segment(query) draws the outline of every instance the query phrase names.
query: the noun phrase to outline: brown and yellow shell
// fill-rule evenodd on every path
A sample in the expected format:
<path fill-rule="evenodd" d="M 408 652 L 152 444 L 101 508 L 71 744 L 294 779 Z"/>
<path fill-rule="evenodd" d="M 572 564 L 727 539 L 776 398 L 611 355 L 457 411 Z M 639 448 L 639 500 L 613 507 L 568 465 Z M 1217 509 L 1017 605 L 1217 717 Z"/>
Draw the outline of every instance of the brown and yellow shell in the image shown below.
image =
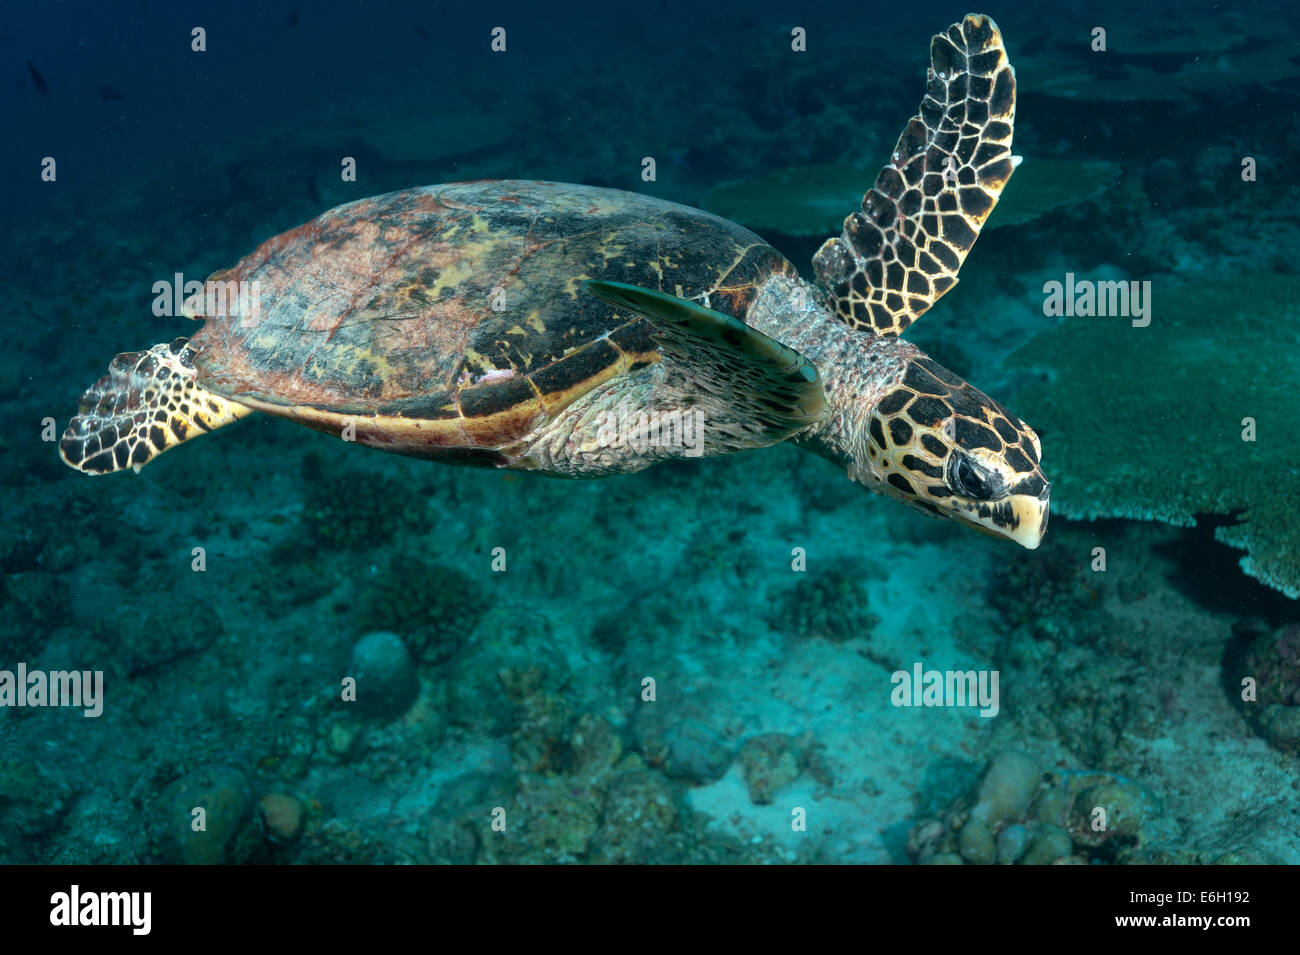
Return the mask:
<path fill-rule="evenodd" d="M 742 321 L 761 283 L 774 273 L 797 274 L 793 266 L 752 232 L 706 212 L 633 193 L 549 182 L 481 181 L 411 189 L 343 205 L 264 243 L 233 267 L 209 280 L 257 290 L 238 315 L 192 313 L 207 322 L 192 340 L 201 385 L 247 404 L 330 430 L 350 416 L 362 442 L 409 454 L 489 464 L 503 463 L 491 451 L 523 436 L 584 393 L 617 375 L 636 371 L 661 359 L 647 320 L 618 312 L 584 290 L 585 279 L 624 282 L 703 302 Z"/>

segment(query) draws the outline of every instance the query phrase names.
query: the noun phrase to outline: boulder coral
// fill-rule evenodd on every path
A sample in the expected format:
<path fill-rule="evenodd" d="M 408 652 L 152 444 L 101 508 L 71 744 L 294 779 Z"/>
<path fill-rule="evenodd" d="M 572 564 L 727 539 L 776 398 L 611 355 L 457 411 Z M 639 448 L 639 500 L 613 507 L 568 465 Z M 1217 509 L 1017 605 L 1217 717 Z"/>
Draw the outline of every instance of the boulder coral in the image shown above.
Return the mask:
<path fill-rule="evenodd" d="M 1153 833 L 1159 832 L 1161 807 L 1153 794 L 1139 783 L 1111 773 L 1075 770 L 1045 771 L 1031 755 L 1005 749 L 992 756 L 978 783 L 937 816 L 920 819 L 913 827 L 906 842 L 909 855 L 920 864 L 1042 864 L 1140 861 L 1149 853 Z"/>

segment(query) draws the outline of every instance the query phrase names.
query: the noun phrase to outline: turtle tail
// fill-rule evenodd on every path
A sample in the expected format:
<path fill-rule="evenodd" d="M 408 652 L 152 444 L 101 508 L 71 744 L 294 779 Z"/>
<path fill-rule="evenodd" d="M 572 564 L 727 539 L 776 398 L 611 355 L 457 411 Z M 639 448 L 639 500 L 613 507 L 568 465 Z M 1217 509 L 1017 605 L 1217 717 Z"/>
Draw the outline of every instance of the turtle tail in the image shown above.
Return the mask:
<path fill-rule="evenodd" d="M 196 383 L 197 374 L 192 361 L 195 352 L 184 337 L 167 344 L 159 344 L 146 351 L 118 354 L 111 363 L 107 374 L 85 392 L 59 444 L 60 457 L 70 466 L 87 474 L 102 474 L 132 468 L 137 472 L 158 454 L 188 439 L 230 423 L 251 413 L 252 409 L 205 390 Z"/>

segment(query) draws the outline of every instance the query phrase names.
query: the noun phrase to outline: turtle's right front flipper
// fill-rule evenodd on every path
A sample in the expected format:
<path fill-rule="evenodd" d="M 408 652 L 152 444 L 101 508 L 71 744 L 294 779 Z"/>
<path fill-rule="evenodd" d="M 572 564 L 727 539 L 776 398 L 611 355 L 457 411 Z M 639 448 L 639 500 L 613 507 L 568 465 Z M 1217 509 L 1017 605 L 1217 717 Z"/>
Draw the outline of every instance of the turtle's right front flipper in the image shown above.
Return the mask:
<path fill-rule="evenodd" d="M 252 413 L 252 409 L 200 388 L 195 382 L 196 373 L 192 363 L 193 351 L 182 337 L 169 344 L 159 344 L 144 352 L 118 354 L 109 366 L 108 373 L 82 395 L 76 414 L 59 443 L 60 456 L 69 466 L 89 474 L 102 474 L 132 468 L 137 471 L 158 454 L 188 439 L 220 427 Z"/>
<path fill-rule="evenodd" d="M 1016 84 L 996 23 L 986 16 L 971 15 L 932 38 L 928 86 L 918 114 L 906 126 L 887 164 L 863 199 L 861 210 L 845 218 L 843 234 L 824 243 L 812 260 L 819 284 L 829 292 L 829 304 L 847 325 L 890 336 L 901 333 L 957 282 L 958 271 L 1019 160 L 1010 153 L 1014 121 Z"/>

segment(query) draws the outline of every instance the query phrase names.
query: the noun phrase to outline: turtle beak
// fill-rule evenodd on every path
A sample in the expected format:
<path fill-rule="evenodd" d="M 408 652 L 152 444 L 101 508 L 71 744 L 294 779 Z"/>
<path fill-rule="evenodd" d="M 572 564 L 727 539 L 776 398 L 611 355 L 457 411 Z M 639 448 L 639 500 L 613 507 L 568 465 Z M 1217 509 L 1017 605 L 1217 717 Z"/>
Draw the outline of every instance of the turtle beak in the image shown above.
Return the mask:
<path fill-rule="evenodd" d="M 1037 498 L 1024 495 L 1013 495 L 1008 500 L 1013 516 L 1014 529 L 1008 529 L 1002 532 L 1007 536 L 1029 550 L 1036 549 L 1042 541 L 1048 522 L 1049 515 L 1050 485 L 1047 485 Z"/>

